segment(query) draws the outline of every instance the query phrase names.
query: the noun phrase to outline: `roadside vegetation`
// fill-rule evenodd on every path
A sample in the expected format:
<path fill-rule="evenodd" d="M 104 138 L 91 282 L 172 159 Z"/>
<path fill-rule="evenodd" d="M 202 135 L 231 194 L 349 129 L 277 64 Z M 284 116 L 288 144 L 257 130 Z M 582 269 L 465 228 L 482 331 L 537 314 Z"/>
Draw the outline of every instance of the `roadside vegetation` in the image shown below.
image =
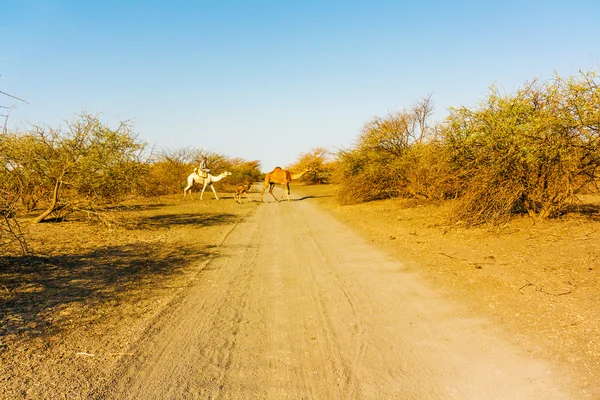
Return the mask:
<path fill-rule="evenodd" d="M 583 72 L 573 77 L 530 82 L 511 95 L 493 87 L 480 106 L 454 108 L 445 121 L 433 123 L 433 97 L 427 96 L 409 108 L 367 121 L 352 146 L 333 152 L 320 146 L 300 155 L 295 163 L 285 167 L 295 174 L 312 168 L 298 180 L 308 186 L 301 192 L 331 212 L 374 244 L 392 253 L 409 270 L 417 271 L 480 315 L 492 317 L 515 338 L 530 338 L 540 358 L 559 360 L 573 371 L 579 385 L 597 399 L 600 364 L 600 325 L 595 301 L 598 297 L 598 225 L 600 210 L 597 193 L 600 156 L 600 95 L 597 75 Z M 56 384 L 57 394 L 79 390 L 82 377 L 88 382 L 101 381 L 125 342 L 121 338 L 147 331 L 143 321 L 180 293 L 180 289 L 196 278 L 208 257 L 221 257 L 220 246 L 236 224 L 248 216 L 260 203 L 181 201 L 187 178 L 206 155 L 211 173 L 232 172 L 216 189 L 233 194 L 234 186 L 263 180 L 259 161 L 231 157 L 199 148 L 153 149 L 139 139 L 127 121 L 113 127 L 90 114 L 81 114 L 62 127 L 35 126 L 23 131 L 7 131 L 5 122 L 0 137 L 0 362 L 6 372 L 0 382 L 0 393 L 23 394 L 22 389 L 46 390 L 48 386 L 31 387 L 31 376 Z M 101 371 L 75 357 L 93 357 L 107 367 Z M 581 219 L 577 213 L 552 221 L 573 209 L 581 211 Z M 507 221 L 501 236 L 493 229 Z"/>
<path fill-rule="evenodd" d="M 319 184 L 326 184 L 331 183 L 336 164 L 334 159 L 335 155 L 323 147 L 317 147 L 310 150 L 309 152 L 300 154 L 296 162 L 285 168 L 295 173 L 299 173 L 307 168 L 312 168 L 309 172 L 305 174 L 299 179 L 300 181 L 310 185 Z"/>
<path fill-rule="evenodd" d="M 419 198 L 434 200 L 455 200 L 451 220 L 469 225 L 488 223 L 499 224 L 516 215 L 524 214 L 543 219 L 561 216 L 569 207 L 578 203 L 580 194 L 597 193 L 600 162 L 600 92 L 597 75 L 591 72 L 581 72 L 575 76 L 563 78 L 558 75 L 548 82 L 535 80 L 526 84 L 514 94 L 505 94 L 495 87 L 481 104 L 474 108 L 463 107 L 452 109 L 447 119 L 435 125 L 430 122 L 432 111 L 431 97 L 427 97 L 411 108 L 368 122 L 354 145 L 338 152 L 335 180 L 342 186 L 337 196 L 340 203 L 349 204 L 394 197 Z"/>
<path fill-rule="evenodd" d="M 580 194 L 597 193 L 600 162 L 600 93 L 597 74 L 590 72 L 581 72 L 575 76 L 527 83 L 515 93 L 506 94 L 494 86 L 480 106 L 454 108 L 443 122 L 433 123 L 433 101 L 431 96 L 425 97 L 409 108 L 367 121 L 352 146 L 334 152 L 318 147 L 300 155 L 295 163 L 286 167 L 295 172 L 311 168 L 300 180 L 307 184 L 338 183 L 337 198 L 340 204 L 353 204 L 388 198 L 408 198 L 438 201 L 451 200 L 453 205 L 450 220 L 469 226 L 488 223 L 501 224 L 518 214 L 544 219 L 560 216 L 570 207 L 578 203 Z M 206 155 L 213 175 L 228 170 L 233 175 L 220 184 L 220 190 L 233 191 L 236 185 L 262 181 L 259 160 L 247 160 L 190 147 L 154 151 L 138 138 L 127 121 L 112 128 L 93 115 L 81 114 L 62 127 L 33 126 L 25 131 L 7 131 L 5 122 L 0 138 L 0 248 L 14 247 L 25 253 L 29 251 L 24 230 L 19 222 L 25 215 L 30 222 L 59 221 L 74 213 L 108 225 L 115 224 L 109 212 L 135 196 L 158 196 L 182 193 L 187 177 Z"/>
<path fill-rule="evenodd" d="M 128 122 L 122 122 L 115 128 L 109 126 L 94 115 L 82 114 L 77 116 L 64 127 L 33 126 L 25 131 L 4 131 L 0 135 L 0 247 L 3 251 L 16 250 L 24 254 L 31 252 L 26 239 L 26 230 L 21 222 L 36 223 L 47 221 L 61 222 L 71 215 L 109 226 L 117 224 L 113 211 L 124 207 L 127 201 L 133 198 L 182 193 L 188 176 L 199 165 L 202 158 L 206 155 L 212 173 L 217 174 L 226 170 L 232 173 L 230 179 L 224 180 L 220 186 L 221 190 L 231 190 L 236 184 L 257 181 L 262 178 L 259 161 L 228 157 L 224 155 L 193 148 L 170 149 L 153 152 L 148 150 L 147 144 L 139 140 Z"/>
<path fill-rule="evenodd" d="M 260 181 L 263 175 L 260 169 L 260 160 L 247 160 L 237 157 L 231 157 L 199 148 L 183 147 L 184 148 L 168 149 L 159 151 L 154 154 L 149 162 L 149 174 L 145 194 L 150 196 L 167 195 L 178 193 L 182 193 L 187 183 L 187 178 L 201 162 L 203 157 L 207 157 L 207 163 L 213 175 L 217 175 L 226 170 L 233 174 L 219 183 L 219 188 L 226 191 L 233 191 L 235 185 Z"/>

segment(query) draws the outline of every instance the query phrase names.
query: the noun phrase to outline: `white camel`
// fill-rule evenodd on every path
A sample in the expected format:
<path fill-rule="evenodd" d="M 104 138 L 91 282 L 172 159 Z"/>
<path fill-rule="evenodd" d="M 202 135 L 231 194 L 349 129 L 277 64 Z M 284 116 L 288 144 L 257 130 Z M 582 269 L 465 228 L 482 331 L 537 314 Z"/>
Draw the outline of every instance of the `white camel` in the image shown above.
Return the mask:
<path fill-rule="evenodd" d="M 200 199 L 201 201 L 203 198 L 203 194 L 208 184 L 209 185 L 218 201 L 219 199 L 212 183 L 218 182 L 225 177 L 233 174 L 230 172 L 226 171 L 216 176 L 214 176 L 209 173 L 208 172 L 206 177 L 203 177 L 197 173 L 197 168 L 195 168 L 193 173 L 188 176 L 187 181 L 187 185 L 184 191 L 184 200 L 189 190 L 190 194 L 190 197 L 192 197 L 191 190 L 194 184 L 194 183 L 203 184 L 203 187 L 201 192 Z"/>

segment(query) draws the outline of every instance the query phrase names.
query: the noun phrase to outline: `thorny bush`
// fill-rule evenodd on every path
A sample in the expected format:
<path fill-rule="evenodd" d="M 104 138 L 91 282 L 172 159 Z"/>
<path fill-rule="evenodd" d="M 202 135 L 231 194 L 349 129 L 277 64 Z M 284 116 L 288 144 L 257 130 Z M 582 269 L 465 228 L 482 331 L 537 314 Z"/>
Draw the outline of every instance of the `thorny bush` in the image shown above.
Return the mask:
<path fill-rule="evenodd" d="M 495 87 L 479 109 L 471 110 L 463 107 L 453 110 L 442 130 L 451 160 L 451 173 L 458 177 L 460 200 L 455 210 L 454 217 L 469 224 L 488 222 L 500 223 L 516 213 L 525 213 L 538 218 L 546 218 L 560 215 L 571 202 L 575 201 L 579 190 L 597 181 L 598 169 L 600 165 L 600 92 L 595 74 L 581 72 L 578 76 L 564 79 L 557 76 L 551 81 L 546 83 L 535 81 L 526 85 L 513 96 L 502 95 Z"/>

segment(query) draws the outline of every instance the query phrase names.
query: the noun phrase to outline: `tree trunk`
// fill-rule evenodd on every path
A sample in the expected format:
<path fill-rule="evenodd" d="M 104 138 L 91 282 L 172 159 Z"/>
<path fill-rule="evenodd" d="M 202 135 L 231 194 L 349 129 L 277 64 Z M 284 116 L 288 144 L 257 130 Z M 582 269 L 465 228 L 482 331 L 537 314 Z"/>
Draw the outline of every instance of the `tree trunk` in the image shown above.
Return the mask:
<path fill-rule="evenodd" d="M 38 223 L 42 221 L 56 209 L 56 206 L 58 202 L 58 195 L 60 188 L 62 184 L 62 176 L 61 179 L 57 179 L 55 186 L 51 203 L 47 210 L 45 211 L 34 220 L 33 223 Z"/>

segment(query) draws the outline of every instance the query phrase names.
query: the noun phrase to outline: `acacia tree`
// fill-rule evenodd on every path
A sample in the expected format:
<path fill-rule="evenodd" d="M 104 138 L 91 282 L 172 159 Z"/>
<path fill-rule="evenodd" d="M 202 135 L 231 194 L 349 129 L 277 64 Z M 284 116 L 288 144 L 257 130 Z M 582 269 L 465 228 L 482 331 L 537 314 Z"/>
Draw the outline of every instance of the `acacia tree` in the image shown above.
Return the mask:
<path fill-rule="evenodd" d="M 513 96 L 504 95 L 494 88 L 484 104 L 478 109 L 461 108 L 453 110 L 443 130 L 446 142 L 452 161 L 453 172 L 461 182 L 460 190 L 461 201 L 456 211 L 456 217 L 470 223 L 492 221 L 499 222 L 508 218 L 514 213 L 525 213 L 538 218 L 546 218 L 559 215 L 576 196 L 578 190 L 596 181 L 600 164 L 600 91 L 595 73 L 581 73 L 577 76 L 564 79 L 558 76 L 546 84 L 536 81 L 527 84 Z"/>
<path fill-rule="evenodd" d="M 309 184 L 317 184 L 328 183 L 332 177 L 333 166 L 331 158 L 332 156 L 331 152 L 322 147 L 316 147 L 305 153 L 300 154 L 296 162 L 286 168 L 293 171 L 298 171 L 298 172 L 307 168 L 311 168 L 311 171 L 302 176 L 301 180 Z"/>
<path fill-rule="evenodd" d="M 94 116 L 86 114 L 67 124 L 66 130 L 36 126 L 28 132 L 8 135 L 5 157 L 8 167 L 7 172 L 20 182 L 23 190 L 22 200 L 32 196 L 31 190 L 37 190 L 39 203 L 44 205 L 45 209 L 35 218 L 34 222 L 41 222 L 52 214 L 64 215 L 74 211 L 82 210 L 99 215 L 96 210 L 103 203 L 118 201 L 128 194 L 135 192 L 147 173 L 147 167 L 139 158 L 146 145 L 139 142 L 127 123 L 122 123 L 115 129 L 111 129 Z"/>
<path fill-rule="evenodd" d="M 414 149 L 426 145 L 436 131 L 429 123 L 433 110 L 431 96 L 427 96 L 412 107 L 389 115 L 385 118 L 375 117 L 364 126 L 361 134 L 353 147 L 339 151 L 337 155 L 337 167 L 335 171 L 335 180 L 341 184 L 338 193 L 338 200 L 342 203 L 354 203 L 407 195 L 420 190 L 409 190 L 409 186 L 414 182 L 418 182 L 414 167 L 414 162 L 419 161 L 418 154 Z M 433 167 L 432 163 L 422 167 Z M 413 163 L 406 162 L 409 157 Z"/>
<path fill-rule="evenodd" d="M 203 150 L 192 147 L 180 147 L 182 148 L 165 149 L 158 151 L 154 157 L 149 167 L 149 178 L 146 182 L 146 187 L 145 192 L 152 195 L 161 195 L 177 193 L 185 187 L 187 177 L 199 163 Z"/>
<path fill-rule="evenodd" d="M 231 179 L 223 182 L 221 187 L 226 187 L 240 183 L 248 183 L 261 180 L 260 162 L 256 160 L 249 161 L 241 158 L 231 158 L 221 154 L 194 147 L 177 148 L 162 150 L 157 153 L 149 167 L 150 175 L 146 185 L 146 193 L 154 195 L 162 195 L 178 193 L 187 185 L 187 178 L 200 163 L 203 158 L 207 157 L 208 165 L 212 174 L 217 174 L 226 170 L 232 173 Z"/>

